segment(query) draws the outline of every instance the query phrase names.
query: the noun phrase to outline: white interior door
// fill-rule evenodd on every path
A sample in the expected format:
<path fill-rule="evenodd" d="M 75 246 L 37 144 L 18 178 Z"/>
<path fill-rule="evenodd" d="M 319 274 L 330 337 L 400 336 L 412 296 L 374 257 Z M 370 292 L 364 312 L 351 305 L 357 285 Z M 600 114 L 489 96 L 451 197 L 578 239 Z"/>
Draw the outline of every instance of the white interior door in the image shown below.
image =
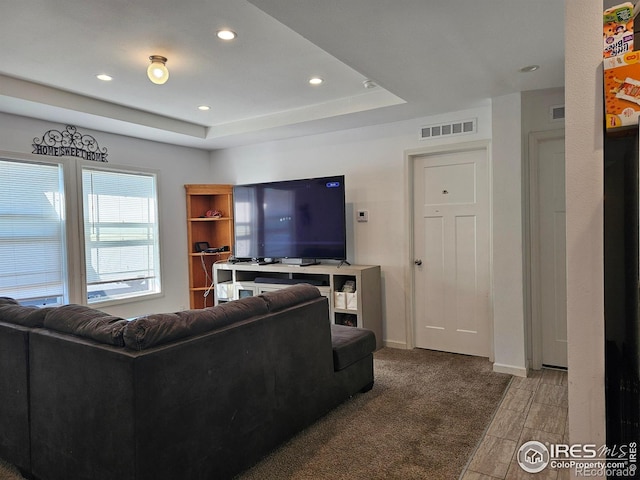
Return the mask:
<path fill-rule="evenodd" d="M 486 149 L 426 155 L 414 159 L 414 252 L 417 260 L 414 270 L 415 300 L 415 343 L 417 347 L 481 356 L 490 356 L 490 268 L 489 194 Z"/>
<path fill-rule="evenodd" d="M 565 185 L 564 134 L 560 131 L 542 134 L 532 135 L 531 141 L 535 144 L 533 161 L 532 210 L 532 279 L 533 283 L 532 308 L 532 319 L 541 333 L 541 364 L 567 368 L 566 280 Z"/>

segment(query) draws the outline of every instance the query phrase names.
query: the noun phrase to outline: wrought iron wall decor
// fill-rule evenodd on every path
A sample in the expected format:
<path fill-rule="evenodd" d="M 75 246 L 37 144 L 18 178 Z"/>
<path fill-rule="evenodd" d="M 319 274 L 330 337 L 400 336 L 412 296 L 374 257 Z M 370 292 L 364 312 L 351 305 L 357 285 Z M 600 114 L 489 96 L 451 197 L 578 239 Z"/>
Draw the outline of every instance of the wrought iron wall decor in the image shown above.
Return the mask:
<path fill-rule="evenodd" d="M 42 138 L 35 137 L 32 145 L 34 154 L 52 156 L 71 156 L 99 162 L 107 162 L 107 148 L 100 148 L 97 141 L 93 136 L 79 133 L 75 126 L 67 125 L 64 131 L 53 130 L 49 130 L 43 134 Z"/>

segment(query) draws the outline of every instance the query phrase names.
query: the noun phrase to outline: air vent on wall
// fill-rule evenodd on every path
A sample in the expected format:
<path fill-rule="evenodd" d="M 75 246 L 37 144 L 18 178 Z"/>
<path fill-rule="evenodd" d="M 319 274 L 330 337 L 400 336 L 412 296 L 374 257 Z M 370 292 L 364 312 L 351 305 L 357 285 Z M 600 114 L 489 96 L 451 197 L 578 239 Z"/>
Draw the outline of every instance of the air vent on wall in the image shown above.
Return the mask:
<path fill-rule="evenodd" d="M 465 134 L 476 133 L 477 131 L 477 118 L 450 122 L 421 127 L 421 139 L 428 139 L 445 137 Z"/>
<path fill-rule="evenodd" d="M 564 120 L 565 116 L 565 106 L 563 105 L 556 105 L 550 107 L 550 120 L 553 121 L 557 121 Z"/>

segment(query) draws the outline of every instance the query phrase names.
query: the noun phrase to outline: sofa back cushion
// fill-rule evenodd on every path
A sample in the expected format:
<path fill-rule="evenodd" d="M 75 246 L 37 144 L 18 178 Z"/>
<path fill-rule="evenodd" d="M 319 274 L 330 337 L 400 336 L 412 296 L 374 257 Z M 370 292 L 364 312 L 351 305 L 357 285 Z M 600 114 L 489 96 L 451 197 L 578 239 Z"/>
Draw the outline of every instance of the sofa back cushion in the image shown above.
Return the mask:
<path fill-rule="evenodd" d="M 41 308 L 32 306 L 21 306 L 15 299 L 7 297 L 0 297 L 0 321 L 6 323 L 17 324 L 22 326 L 34 328 L 43 326 L 44 318 L 47 312 L 53 308 L 51 307 L 45 307 Z"/>
<path fill-rule="evenodd" d="M 49 309 L 46 313 L 44 320 L 44 327 L 54 330 L 86 338 L 103 343 L 116 346 L 124 346 L 124 342 L 123 335 L 127 320 L 109 314 L 86 306 L 71 304 Z"/>
<path fill-rule="evenodd" d="M 195 310 L 189 310 L 173 313 L 152 314 L 143 316 L 133 320 L 126 325 L 124 332 L 124 341 L 126 347 L 137 350 L 142 350 L 180 339 L 208 332 L 254 316 L 268 313 L 266 303 L 260 297 L 248 297 L 235 301 L 221 304 L 217 306 Z"/>
<path fill-rule="evenodd" d="M 317 298 L 321 296 L 320 292 L 318 288 L 309 284 L 297 284 L 286 288 L 264 293 L 259 296 L 263 298 L 267 305 L 269 312 L 274 312 Z"/>

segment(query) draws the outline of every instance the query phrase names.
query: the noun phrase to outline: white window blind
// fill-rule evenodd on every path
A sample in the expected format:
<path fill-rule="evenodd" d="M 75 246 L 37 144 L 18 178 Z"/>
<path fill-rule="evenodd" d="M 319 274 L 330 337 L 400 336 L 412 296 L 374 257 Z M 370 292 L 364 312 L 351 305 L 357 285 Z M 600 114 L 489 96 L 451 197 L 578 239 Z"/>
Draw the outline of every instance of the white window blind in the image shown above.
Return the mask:
<path fill-rule="evenodd" d="M 4 160 L 0 160 L 0 295 L 14 298 L 25 304 L 41 305 L 67 303 L 65 228 L 63 177 L 62 166 L 55 164 L 43 164 Z"/>
<path fill-rule="evenodd" d="M 160 280 L 156 180 L 155 175 L 82 168 L 85 256 L 88 303 L 94 303 L 109 300 L 128 298 L 160 292 Z"/>

